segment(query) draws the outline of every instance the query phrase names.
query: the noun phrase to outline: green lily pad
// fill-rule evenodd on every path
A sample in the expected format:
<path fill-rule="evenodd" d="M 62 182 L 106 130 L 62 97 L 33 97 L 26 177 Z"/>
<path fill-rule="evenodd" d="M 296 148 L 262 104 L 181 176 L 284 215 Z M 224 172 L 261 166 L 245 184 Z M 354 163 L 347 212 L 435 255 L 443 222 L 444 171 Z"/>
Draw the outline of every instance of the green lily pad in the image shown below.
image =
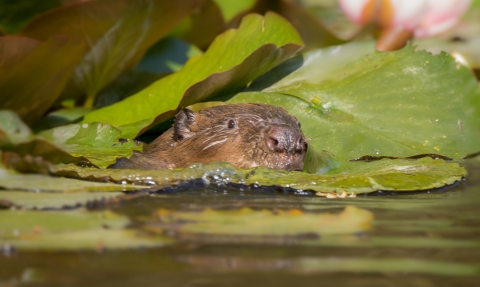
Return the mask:
<path fill-rule="evenodd" d="M 13 145 L 22 142 L 24 142 L 32 138 L 32 135 L 29 127 L 23 123 L 16 113 L 6 110 L 0 110 L 0 148 Z"/>
<path fill-rule="evenodd" d="M 5 148 L 18 154 L 19 156 L 13 155 L 4 159 L 9 165 L 16 166 L 20 164 L 34 168 L 37 162 L 36 157 L 41 157 L 41 160 L 52 163 L 80 163 L 88 165 L 91 164 L 101 167 L 106 167 L 114 163 L 117 158 L 130 156 L 134 150 L 142 151 L 142 145 L 134 141 L 128 140 L 124 140 L 120 138 L 121 132 L 117 129 L 111 126 L 99 123 L 87 124 L 76 124 L 59 127 L 41 132 L 35 136 L 32 136 L 29 130 L 14 113 L 3 111 L 0 114 L 0 123 L 5 123 L 3 128 L 0 128 L 0 147 Z M 27 157 L 22 160 L 21 157 Z M 16 163 L 12 161 L 21 161 Z"/>
<path fill-rule="evenodd" d="M 194 0 L 163 0 L 145 1 L 107 0 L 105 1 L 80 1 L 50 11 L 34 19 L 21 31 L 21 35 L 43 40 L 55 34 L 67 35 L 81 39 L 88 45 L 89 49 L 83 58 L 82 62 L 76 67 L 72 82 L 69 88 L 87 95 L 86 107 L 91 107 L 96 94 L 114 79 L 123 72 L 134 67 L 149 47 L 162 38 L 198 5 Z"/>
<path fill-rule="evenodd" d="M 236 169 L 229 164 L 215 163 L 203 165 L 193 165 L 189 168 L 170 170 L 102 170 L 87 168 L 82 168 L 70 165 L 59 165 L 51 167 L 51 172 L 57 175 L 103 181 L 107 179 L 116 183 L 129 182 L 140 184 L 149 184 L 164 185 L 175 184 L 181 181 L 202 178 L 208 182 L 217 183 L 231 182 L 249 185 L 278 186 L 288 187 L 300 190 L 312 190 L 322 192 L 318 195 L 329 195 L 322 193 L 344 194 L 342 193 L 353 194 L 367 193 L 381 190 L 386 191 L 415 191 L 432 189 L 450 185 L 462 179 L 466 174 L 466 170 L 456 162 L 447 162 L 440 159 L 436 160 L 428 157 L 416 160 L 404 159 L 386 159 L 370 162 L 357 161 L 346 164 L 342 167 L 342 172 L 332 170 L 326 174 L 312 174 L 301 172 L 292 172 L 273 170 L 263 167 L 259 167 L 251 169 Z"/>
<path fill-rule="evenodd" d="M 39 133 L 38 136 L 43 138 L 53 143 L 58 147 L 64 150 L 74 157 L 85 157 L 94 165 L 104 168 L 114 163 L 117 158 L 131 156 L 133 150 L 142 150 L 142 145 L 130 140 L 124 140 L 120 139 L 121 132 L 112 126 L 99 123 L 85 124 L 77 124 L 59 127 Z"/>
<path fill-rule="evenodd" d="M 311 258 L 300 259 L 298 270 L 304 272 L 370 272 L 374 273 L 393 272 L 413 274 L 417 273 L 424 274 L 429 274 L 443 276 L 475 276 L 479 274 L 479 266 L 474 264 L 462 263 L 448 261 L 428 260 L 409 258 L 396 258 L 392 259 L 384 258 L 348 258 L 343 257 L 335 260 L 320 258 Z"/>
<path fill-rule="evenodd" d="M 236 91 L 270 69 L 287 59 L 301 47 L 301 41 L 295 30 L 284 20 L 275 14 L 269 13 L 264 17 L 253 15 L 246 16 L 238 30 L 230 30 L 217 37 L 206 53 L 199 57 L 190 59 L 184 67 L 178 72 L 161 79 L 142 91 L 116 104 L 92 112 L 86 115 L 84 119 L 85 123 L 100 122 L 110 124 L 121 129 L 123 138 L 132 138 L 141 133 L 156 123 L 161 122 L 173 116 L 178 108 L 224 93 Z"/>
<path fill-rule="evenodd" d="M 19 190 L 42 193 L 43 192 L 63 192 L 67 193 L 82 192 L 97 192 L 120 191 L 128 191 L 146 187 L 147 186 L 123 184 L 121 185 L 109 183 L 103 183 L 72 179 L 67 178 L 53 177 L 45 175 L 35 174 L 17 174 L 7 173 L 5 170 L 0 173 L 0 188 L 10 190 Z"/>
<path fill-rule="evenodd" d="M 460 158 L 480 150 L 480 91 L 477 81 L 466 68 L 457 66 L 453 58 L 444 52 L 436 57 L 424 51 L 416 51 L 410 46 L 398 51 L 382 53 L 373 51 L 373 43 L 352 43 L 345 45 L 311 52 L 288 61 L 255 81 L 250 88 L 251 92 L 239 93 L 228 101 L 232 103 L 247 102 L 260 102 L 283 106 L 298 118 L 311 146 L 317 150 L 326 150 L 338 156 L 351 159 L 366 155 L 406 157 L 421 154 L 439 154 L 454 158 Z"/>
<path fill-rule="evenodd" d="M 14 206 L 15 208 L 28 209 L 54 209 L 71 208 L 84 206 L 88 203 L 97 201 L 102 202 L 105 200 L 112 200 L 116 197 L 124 195 L 124 193 L 119 191 L 101 192 L 77 192 L 83 188 L 77 188 L 74 193 L 69 191 L 61 192 L 29 192 L 21 190 L 16 190 L 0 191 L 0 201 L 8 202 L 8 206 Z M 109 187 L 113 190 L 118 190 L 119 186 L 115 187 Z M 105 186 L 102 187 L 98 190 L 105 190 Z"/>
<path fill-rule="evenodd" d="M 240 236 L 291 236 L 308 234 L 329 235 L 350 234 L 368 230 L 374 215 L 369 211 L 352 206 L 348 206 L 339 214 L 322 213 L 324 214 L 306 213 L 299 210 L 279 210 L 275 211 L 263 210 L 258 211 L 247 208 L 238 210 L 220 211 L 208 209 L 202 212 L 193 212 L 171 211 L 163 209 L 159 210 L 155 216 L 160 223 L 153 222 L 144 227 L 148 230 L 153 230 L 162 233 L 174 230 L 183 234 L 199 234 L 213 236 Z"/>
<path fill-rule="evenodd" d="M 132 230 L 127 230 L 123 229 L 129 222 L 128 218 L 124 216 L 120 216 L 111 212 L 88 212 L 79 210 L 73 211 L 0 211 L 0 240 L 5 244 L 11 245 L 20 250 L 72 250 L 84 249 L 97 250 L 101 251 L 105 248 L 132 248 L 148 246 L 160 246 L 164 245 L 169 241 L 164 241 L 152 238 L 140 237 Z"/>

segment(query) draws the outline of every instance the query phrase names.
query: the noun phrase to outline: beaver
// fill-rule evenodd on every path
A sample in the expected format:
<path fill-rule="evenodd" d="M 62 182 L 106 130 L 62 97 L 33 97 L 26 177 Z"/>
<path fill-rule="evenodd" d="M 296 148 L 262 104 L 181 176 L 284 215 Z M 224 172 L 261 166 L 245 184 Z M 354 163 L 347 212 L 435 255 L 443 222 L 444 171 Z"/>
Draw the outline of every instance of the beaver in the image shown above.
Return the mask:
<path fill-rule="evenodd" d="M 264 166 L 275 169 L 294 170 L 302 170 L 308 145 L 298 120 L 283 108 L 265 104 L 249 103 L 242 104 L 229 104 L 210 107 L 196 113 L 186 108 L 182 109 L 176 116 L 174 126 L 145 147 L 143 153 L 135 152 L 130 159 L 122 158 L 112 168 L 162 169 L 166 168 L 170 169 L 183 167 L 195 163 L 206 163 L 218 161 L 228 162 L 239 168 L 249 168 L 259 166 Z"/>

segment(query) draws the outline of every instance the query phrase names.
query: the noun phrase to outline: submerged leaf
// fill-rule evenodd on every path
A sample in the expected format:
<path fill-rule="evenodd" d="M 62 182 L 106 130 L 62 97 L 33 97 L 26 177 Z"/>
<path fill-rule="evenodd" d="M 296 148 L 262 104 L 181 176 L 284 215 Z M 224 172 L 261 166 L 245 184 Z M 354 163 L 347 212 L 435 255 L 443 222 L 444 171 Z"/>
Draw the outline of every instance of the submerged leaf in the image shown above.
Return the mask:
<path fill-rule="evenodd" d="M 21 250 L 38 250 L 42 249 L 53 250 L 70 250 L 87 249 L 101 251 L 106 248 L 136 248 L 144 246 L 160 246 L 165 244 L 165 241 L 154 240 L 147 238 L 138 237 L 134 231 L 122 229 L 130 222 L 126 216 L 122 216 L 109 212 L 88 212 L 81 210 L 73 211 L 0 211 L 0 240 L 5 244 L 12 245 Z"/>
<path fill-rule="evenodd" d="M 110 124 L 121 129 L 125 138 L 132 138 L 141 133 L 154 124 L 165 120 L 173 116 L 178 108 L 224 93 L 236 91 L 270 69 L 287 59 L 301 47 L 301 41 L 297 33 L 287 22 L 277 15 L 270 13 L 263 17 L 256 15 L 250 15 L 246 17 L 238 30 L 229 30 L 217 38 L 206 53 L 197 58 L 193 58 L 178 72 L 159 80 L 147 88 L 117 104 L 94 111 L 84 117 L 85 123 L 101 122 Z"/>
<path fill-rule="evenodd" d="M 352 234 L 370 229 L 370 224 L 373 219 L 373 214 L 369 211 L 352 206 L 347 206 L 344 211 L 338 214 L 322 213 L 324 214 L 307 213 L 297 210 L 278 210 L 274 211 L 264 210 L 258 211 L 247 208 L 230 211 L 220 211 L 208 209 L 202 212 L 193 212 L 171 211 L 163 209 L 159 210 L 156 215 L 158 218 L 159 223 L 152 223 L 154 227 L 162 232 L 168 232 L 174 230 L 183 234 L 198 234 L 214 236 L 298 236 L 307 234 L 324 235 Z M 147 229 L 152 228 L 152 226 L 146 226 Z"/>

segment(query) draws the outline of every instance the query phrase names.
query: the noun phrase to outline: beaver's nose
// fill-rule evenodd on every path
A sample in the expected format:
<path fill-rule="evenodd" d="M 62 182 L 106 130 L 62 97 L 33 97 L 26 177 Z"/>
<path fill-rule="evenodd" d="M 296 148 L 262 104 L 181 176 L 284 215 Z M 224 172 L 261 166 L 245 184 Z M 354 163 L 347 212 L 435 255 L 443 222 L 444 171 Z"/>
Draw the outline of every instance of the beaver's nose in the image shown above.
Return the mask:
<path fill-rule="evenodd" d="M 303 134 L 299 130 L 287 125 L 276 125 L 271 128 L 268 132 L 267 141 L 267 145 L 272 151 L 280 153 L 290 153 L 294 152 L 301 153 L 306 151 L 307 145 L 304 139 Z"/>

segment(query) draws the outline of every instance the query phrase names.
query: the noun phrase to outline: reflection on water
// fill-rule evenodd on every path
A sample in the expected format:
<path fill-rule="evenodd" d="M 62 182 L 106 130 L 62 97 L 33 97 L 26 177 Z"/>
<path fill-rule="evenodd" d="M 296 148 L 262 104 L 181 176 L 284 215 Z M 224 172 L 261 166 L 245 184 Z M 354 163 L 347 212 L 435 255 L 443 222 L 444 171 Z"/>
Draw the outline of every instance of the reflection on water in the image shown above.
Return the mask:
<path fill-rule="evenodd" d="M 8 257 L 0 257 L 0 286 L 141 286 L 252 286 L 381 286 L 480 286 L 480 166 L 471 166 L 469 180 L 445 191 L 417 194 L 400 194 L 384 196 L 362 196 L 344 199 L 329 199 L 307 195 L 303 196 L 275 190 L 258 190 L 204 187 L 195 189 L 187 188 L 183 191 L 136 198 L 125 204 L 117 207 L 115 211 L 129 216 L 133 219 L 149 216 L 161 207 L 179 210 L 228 209 L 248 207 L 255 209 L 298 209 L 309 212 L 339 211 L 348 205 L 364 208 L 374 213 L 373 229 L 369 232 L 342 236 L 307 237 L 281 240 L 266 240 L 247 238 L 220 238 L 213 236 L 184 237 L 178 244 L 161 248 L 143 248 L 128 250 L 107 250 L 103 252 L 18 252 Z"/>

